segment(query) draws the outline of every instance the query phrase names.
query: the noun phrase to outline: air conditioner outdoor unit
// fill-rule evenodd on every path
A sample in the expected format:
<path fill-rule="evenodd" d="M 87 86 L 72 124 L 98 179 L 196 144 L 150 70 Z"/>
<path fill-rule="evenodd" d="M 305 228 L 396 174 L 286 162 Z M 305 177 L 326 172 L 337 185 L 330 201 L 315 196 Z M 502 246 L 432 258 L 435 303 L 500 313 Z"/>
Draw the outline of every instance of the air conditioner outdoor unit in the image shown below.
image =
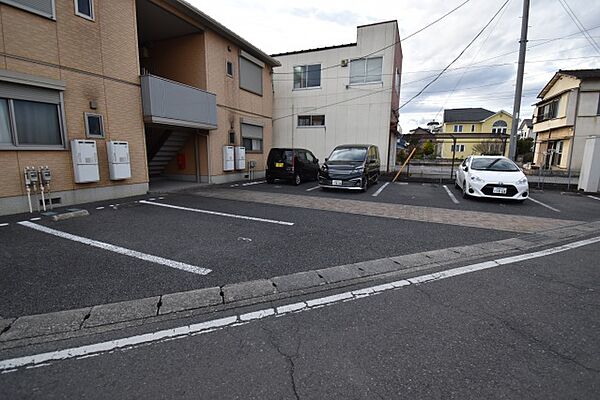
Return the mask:
<path fill-rule="evenodd" d="M 341 67 L 347 67 L 348 65 L 349 60 L 347 59 L 342 59 L 340 63 Z"/>

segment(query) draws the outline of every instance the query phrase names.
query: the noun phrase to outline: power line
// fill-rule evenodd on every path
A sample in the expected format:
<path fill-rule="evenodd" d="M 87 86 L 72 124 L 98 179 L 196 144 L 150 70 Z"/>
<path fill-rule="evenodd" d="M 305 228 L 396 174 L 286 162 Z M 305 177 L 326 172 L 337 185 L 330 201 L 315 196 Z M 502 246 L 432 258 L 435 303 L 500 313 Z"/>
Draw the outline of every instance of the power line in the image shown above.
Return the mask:
<path fill-rule="evenodd" d="M 456 11 L 462 7 L 466 4 L 472 0 L 466 0 L 456 7 L 435 20 L 404 38 L 399 41 L 395 41 L 392 43 L 382 48 L 369 53 L 362 56 L 356 59 L 363 59 L 387 49 L 412 37 L 434 25 Z M 320 68 L 320 72 L 328 69 L 335 68 L 341 66 L 341 62 L 337 64 L 328 66 Z M 292 74 L 295 72 L 273 72 L 273 75 L 287 75 Z"/>
<path fill-rule="evenodd" d="M 596 41 L 592 38 L 586 30 L 584 26 L 568 4 L 565 0 L 559 0 L 559 2 L 569 17 L 574 23 L 581 33 L 588 41 L 596 51 L 600 55 L 600 47 Z"/>
<path fill-rule="evenodd" d="M 441 77 L 445 71 L 457 61 L 475 41 L 485 30 L 494 20 L 499 13 L 503 10 L 510 0 L 506 0 L 502 5 L 485 25 L 475 36 L 459 54 L 432 80 L 428 83 L 415 95 L 396 109 L 398 111 L 404 107 L 416 98 L 420 96 L 424 91 Z"/>

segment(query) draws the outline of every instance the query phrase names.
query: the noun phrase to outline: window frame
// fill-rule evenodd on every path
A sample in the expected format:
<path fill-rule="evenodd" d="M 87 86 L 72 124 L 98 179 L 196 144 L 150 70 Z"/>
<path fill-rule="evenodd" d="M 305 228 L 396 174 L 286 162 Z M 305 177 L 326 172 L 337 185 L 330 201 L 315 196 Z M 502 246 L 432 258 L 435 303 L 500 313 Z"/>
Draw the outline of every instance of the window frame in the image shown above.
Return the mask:
<path fill-rule="evenodd" d="M 380 56 L 364 57 L 349 60 L 349 71 L 348 82 L 349 86 L 360 85 L 379 84 L 383 84 L 383 78 L 384 56 L 382 55 L 378 55 Z M 372 59 L 381 59 L 381 69 L 379 75 L 379 80 L 375 81 L 367 81 L 368 73 L 368 60 Z M 363 78 L 362 82 L 352 82 L 352 62 L 360 61 L 361 60 L 365 61 L 364 62 Z"/>
<path fill-rule="evenodd" d="M 104 122 L 103 115 L 99 113 L 88 112 L 84 112 L 84 118 L 85 130 L 86 138 L 95 139 L 105 139 L 106 135 L 104 124 Z M 88 117 L 91 117 L 89 116 L 100 117 L 100 121 L 101 135 L 94 135 L 90 134 L 89 129 L 89 122 Z"/>
<path fill-rule="evenodd" d="M 453 133 L 463 133 L 463 125 L 459 125 L 455 124 L 453 126 Z"/>
<path fill-rule="evenodd" d="M 254 123 L 247 121 L 240 121 L 240 131 L 241 145 L 246 148 L 246 153 L 255 154 L 262 154 L 264 151 L 264 125 L 259 125 L 261 124 Z M 260 139 L 255 137 L 245 137 L 244 132 L 243 125 L 250 125 L 260 127 L 262 136 Z M 244 143 L 245 140 L 250 140 L 251 142 L 255 140 L 260 142 L 260 150 L 253 150 L 251 145 L 249 149 Z"/>
<path fill-rule="evenodd" d="M 457 145 L 452 144 L 451 147 L 450 151 L 456 153 L 466 152 L 465 151 L 465 145 L 463 144 L 455 144 Z"/>
<path fill-rule="evenodd" d="M 325 128 L 326 124 L 325 114 L 308 114 L 306 115 L 297 115 L 296 122 L 296 127 L 301 129 L 308 128 Z M 310 124 L 308 125 L 300 125 L 300 118 L 309 118 Z M 322 117 L 323 123 L 324 124 L 314 124 L 314 117 Z"/>
<path fill-rule="evenodd" d="M 80 0 L 74 0 L 74 5 L 75 15 L 90 21 L 94 21 L 95 23 L 95 13 L 94 0 L 86 0 L 89 1 L 90 7 L 91 15 L 87 16 L 89 15 L 83 13 L 79 11 L 79 6 L 78 1 Z"/>
<path fill-rule="evenodd" d="M 229 77 L 233 78 L 234 76 L 234 69 L 233 62 L 228 60 L 226 60 L 226 75 Z M 229 68 L 231 65 L 231 73 L 229 72 Z"/>
<path fill-rule="evenodd" d="M 28 12 L 47 18 L 52 20 L 56 20 L 56 0 L 50 0 L 52 4 L 52 14 L 50 15 L 44 12 L 27 6 L 20 3 L 16 1 L 10 0 L 0 0 L 0 2 Z"/>
<path fill-rule="evenodd" d="M 263 97 L 265 89 L 265 84 L 264 73 L 265 67 L 263 62 L 262 64 L 259 60 L 243 51 L 240 51 L 238 58 L 238 82 L 239 88 L 243 90 L 261 97 Z M 243 70 L 242 65 L 243 61 L 251 65 L 252 65 L 260 70 L 260 92 L 255 91 L 251 88 L 244 86 L 242 83 Z"/>
<path fill-rule="evenodd" d="M 322 88 L 322 63 L 314 63 L 312 64 L 306 64 L 294 65 L 292 68 L 292 90 L 305 90 L 318 89 Z M 318 66 L 319 70 L 319 85 L 315 86 L 303 86 L 297 87 L 295 86 L 296 75 L 295 68 L 302 68 L 302 73 L 304 80 L 308 84 L 308 66 Z"/>
<path fill-rule="evenodd" d="M 8 112 L 11 143 L 0 143 L 0 151 L 11 150 L 15 151 L 32 150 L 56 150 L 63 151 L 67 149 L 67 138 L 65 121 L 63 92 L 59 92 L 60 103 L 51 103 L 29 100 L 6 98 L 8 105 Z M 56 106 L 57 117 L 60 134 L 61 144 L 59 145 L 54 144 L 50 145 L 38 144 L 19 144 L 18 131 L 16 124 L 16 117 L 14 107 L 14 100 L 33 102 L 49 104 Z"/>

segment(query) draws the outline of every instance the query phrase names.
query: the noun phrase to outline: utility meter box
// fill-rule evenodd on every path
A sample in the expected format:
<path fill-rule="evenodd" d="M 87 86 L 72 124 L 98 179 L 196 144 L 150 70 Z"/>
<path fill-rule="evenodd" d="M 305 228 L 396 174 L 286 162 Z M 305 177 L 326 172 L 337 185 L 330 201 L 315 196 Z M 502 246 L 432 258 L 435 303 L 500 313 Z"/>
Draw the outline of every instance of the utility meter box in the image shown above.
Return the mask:
<path fill-rule="evenodd" d="M 244 170 L 246 166 L 246 156 L 245 147 L 241 146 L 236 146 L 235 149 L 235 169 L 238 170 Z"/>
<path fill-rule="evenodd" d="M 131 168 L 128 142 L 122 141 L 109 141 L 106 143 L 107 147 L 107 151 L 110 179 L 113 180 L 122 180 L 131 178 Z"/>
<path fill-rule="evenodd" d="M 96 182 L 100 181 L 96 142 L 93 140 L 76 140 L 71 140 L 71 149 L 74 171 L 75 183 L 83 183 Z"/>
<path fill-rule="evenodd" d="M 235 157 L 234 152 L 235 154 L 234 146 L 224 146 L 223 149 L 223 171 L 234 171 L 235 167 Z"/>

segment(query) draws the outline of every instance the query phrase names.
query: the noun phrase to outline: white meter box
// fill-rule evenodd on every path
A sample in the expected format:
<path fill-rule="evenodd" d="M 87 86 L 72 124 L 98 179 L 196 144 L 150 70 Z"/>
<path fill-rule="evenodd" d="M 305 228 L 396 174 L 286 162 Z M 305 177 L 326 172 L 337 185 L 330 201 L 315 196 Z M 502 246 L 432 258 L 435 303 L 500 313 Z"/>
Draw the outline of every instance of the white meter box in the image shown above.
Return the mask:
<path fill-rule="evenodd" d="M 75 183 L 82 183 L 97 182 L 100 180 L 97 153 L 96 142 L 92 140 L 71 140 L 71 149 L 74 171 Z"/>
<path fill-rule="evenodd" d="M 128 142 L 122 141 L 109 141 L 106 143 L 107 147 L 107 153 L 109 166 L 110 180 L 122 180 L 131 178 L 131 168 Z"/>
<path fill-rule="evenodd" d="M 244 170 L 246 167 L 246 156 L 245 147 L 241 146 L 237 146 L 236 148 L 235 146 L 235 166 L 236 170 Z"/>
<path fill-rule="evenodd" d="M 223 171 L 232 171 L 235 169 L 234 146 L 224 146 L 223 149 Z"/>

